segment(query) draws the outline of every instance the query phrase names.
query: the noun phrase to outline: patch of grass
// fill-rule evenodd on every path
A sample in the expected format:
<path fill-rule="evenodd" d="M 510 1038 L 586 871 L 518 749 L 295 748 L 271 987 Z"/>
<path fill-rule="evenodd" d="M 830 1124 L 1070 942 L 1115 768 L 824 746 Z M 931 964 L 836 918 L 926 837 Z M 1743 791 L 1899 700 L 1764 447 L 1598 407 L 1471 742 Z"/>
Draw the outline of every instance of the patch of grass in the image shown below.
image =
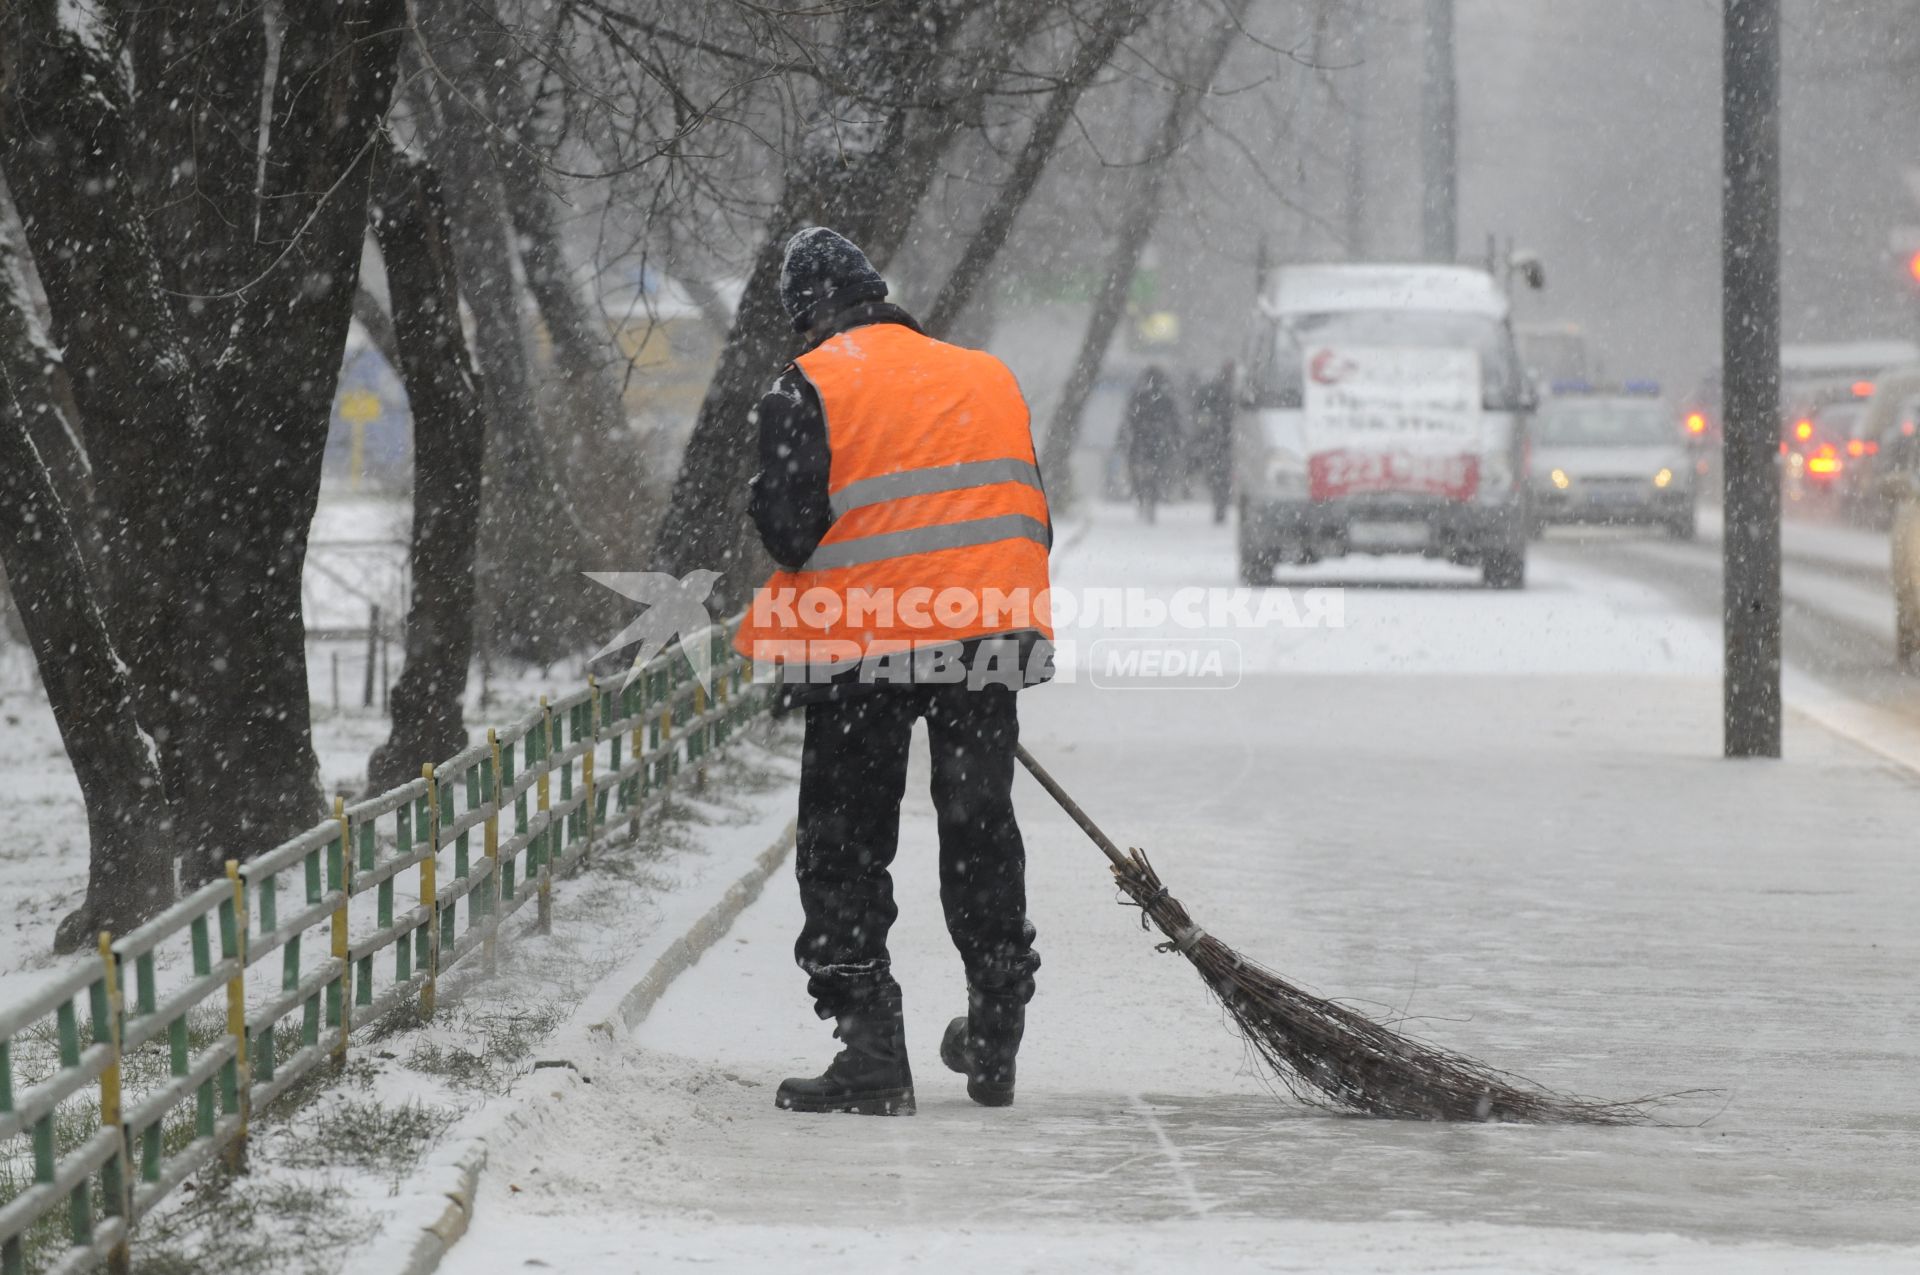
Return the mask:
<path fill-rule="evenodd" d="M 323 1064 L 316 1067 L 288 1088 L 266 1113 L 273 1117 L 283 1117 L 296 1113 L 323 1094 L 349 1088 L 365 1091 L 371 1088 L 382 1069 L 372 1059 L 359 1055 L 350 1055 L 343 1065 Z"/>
<path fill-rule="evenodd" d="M 485 1014 L 463 1014 L 455 1026 L 460 1035 L 470 1038 L 477 1033 L 481 1039 L 478 1051 L 456 1044 L 447 1045 L 433 1040 L 422 1040 L 402 1062 L 410 1070 L 439 1077 L 456 1087 L 471 1088 L 493 1093 L 505 1093 L 538 1042 L 546 1038 L 565 1015 L 559 1006 L 548 1005 L 526 1010 Z"/>
<path fill-rule="evenodd" d="M 135 1266 L 142 1275 L 201 1275 L 212 1268 L 231 1275 L 322 1275 L 338 1271 L 342 1250 L 372 1234 L 374 1222 L 345 1208 L 342 1193 L 333 1182 L 249 1178 L 220 1171 L 203 1174 L 172 1208 L 164 1210 L 144 1224 L 135 1241 Z"/>
<path fill-rule="evenodd" d="M 396 1106 L 369 1100 L 345 1099 L 316 1113 L 298 1140 L 277 1148 L 276 1163 L 291 1168 L 356 1168 L 382 1176 L 395 1184 L 413 1168 L 420 1156 L 440 1139 L 459 1117 L 458 1111 L 411 1102 Z"/>

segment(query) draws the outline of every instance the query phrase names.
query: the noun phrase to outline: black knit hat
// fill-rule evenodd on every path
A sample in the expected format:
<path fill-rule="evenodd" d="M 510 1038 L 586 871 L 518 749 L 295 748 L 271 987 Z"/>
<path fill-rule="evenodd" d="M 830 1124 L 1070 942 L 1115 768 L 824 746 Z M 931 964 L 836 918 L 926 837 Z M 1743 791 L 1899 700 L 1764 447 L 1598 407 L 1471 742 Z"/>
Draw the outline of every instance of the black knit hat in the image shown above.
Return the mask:
<path fill-rule="evenodd" d="M 815 226 L 795 233 L 786 248 L 780 284 L 781 301 L 796 328 L 803 331 L 811 325 L 817 306 L 830 299 L 843 306 L 887 297 L 888 285 L 857 246 L 831 229 Z"/>

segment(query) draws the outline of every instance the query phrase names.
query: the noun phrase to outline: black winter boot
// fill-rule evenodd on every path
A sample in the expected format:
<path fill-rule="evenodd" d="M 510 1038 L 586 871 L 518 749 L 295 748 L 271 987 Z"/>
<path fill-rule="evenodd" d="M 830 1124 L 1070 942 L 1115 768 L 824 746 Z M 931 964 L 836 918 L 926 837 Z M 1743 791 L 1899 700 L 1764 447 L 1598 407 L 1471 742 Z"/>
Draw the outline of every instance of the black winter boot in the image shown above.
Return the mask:
<path fill-rule="evenodd" d="M 951 1071 L 966 1075 L 968 1096 L 982 1106 L 1003 1107 L 1012 1105 L 1014 1099 L 1015 1059 L 1024 1033 L 1024 1006 L 1017 998 L 969 992 L 969 1015 L 951 1020 L 942 1039 L 941 1058 Z"/>
<path fill-rule="evenodd" d="M 904 1041 L 904 1021 L 898 994 L 890 998 L 878 998 L 867 1007 L 839 1017 L 834 1035 L 846 1045 L 819 1077 L 785 1079 L 777 1089 L 776 1106 L 782 1110 L 880 1115 L 913 1115 L 916 1109 L 911 1073 Z"/>

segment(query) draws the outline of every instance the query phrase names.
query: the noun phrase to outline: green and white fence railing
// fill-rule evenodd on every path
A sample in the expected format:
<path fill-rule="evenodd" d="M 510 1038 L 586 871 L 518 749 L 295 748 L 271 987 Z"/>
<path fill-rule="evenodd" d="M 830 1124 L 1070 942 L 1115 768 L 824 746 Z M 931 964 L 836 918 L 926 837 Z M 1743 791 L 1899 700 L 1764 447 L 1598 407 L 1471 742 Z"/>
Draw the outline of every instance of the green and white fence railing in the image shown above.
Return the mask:
<path fill-rule="evenodd" d="M 162 1198 L 216 1158 L 244 1169 L 249 1119 L 327 1062 L 345 1062 L 355 1035 L 406 1005 L 430 1017 L 440 976 L 475 955 L 490 974 L 511 917 L 532 902 L 539 933 L 551 925 L 555 878 L 587 858 L 612 823 L 633 834 L 684 768 L 703 773 L 706 760 L 767 703 L 722 627 L 687 640 L 710 643 L 711 695 L 676 646 L 627 683 L 586 688 L 550 701 L 402 786 L 355 804 L 336 803 L 333 818 L 229 870 L 124 937 L 102 936 L 98 958 L 78 964 L 22 1004 L 0 1007 L 0 1151 L 17 1172 L 0 1182 L 0 1275 L 45 1271 L 125 1270 L 133 1228 Z"/>

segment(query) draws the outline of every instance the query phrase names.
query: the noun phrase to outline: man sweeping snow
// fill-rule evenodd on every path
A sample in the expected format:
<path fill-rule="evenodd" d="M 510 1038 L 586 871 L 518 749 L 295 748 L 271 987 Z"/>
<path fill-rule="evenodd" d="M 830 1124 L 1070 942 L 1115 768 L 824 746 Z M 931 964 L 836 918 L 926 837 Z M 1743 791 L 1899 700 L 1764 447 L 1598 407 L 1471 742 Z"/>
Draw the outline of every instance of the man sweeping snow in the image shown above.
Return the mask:
<path fill-rule="evenodd" d="M 945 919 L 966 971 L 969 1012 L 948 1025 L 940 1055 L 982 1105 L 1010 1105 L 1026 1008 L 1039 962 L 1026 912 L 1024 849 L 1011 802 L 1019 688 L 1050 676 L 1050 634 L 1044 615 L 1052 532 L 1023 398 L 1010 371 L 994 357 L 929 339 L 905 311 L 884 301 L 889 288 L 854 243 L 818 226 L 798 233 L 787 246 L 780 298 L 808 345 L 757 407 L 760 468 L 752 486 L 751 515 L 768 552 L 783 568 L 759 592 L 737 641 L 742 654 L 779 666 L 783 701 L 806 712 L 796 868 L 805 921 L 795 949 L 820 1018 L 833 1018 L 843 1047 L 821 1076 L 784 1080 L 776 1104 L 791 1110 L 907 1115 L 915 1110 L 899 986 L 891 972 L 886 937 L 897 915 L 891 879 L 913 722 L 927 719 Z"/>

